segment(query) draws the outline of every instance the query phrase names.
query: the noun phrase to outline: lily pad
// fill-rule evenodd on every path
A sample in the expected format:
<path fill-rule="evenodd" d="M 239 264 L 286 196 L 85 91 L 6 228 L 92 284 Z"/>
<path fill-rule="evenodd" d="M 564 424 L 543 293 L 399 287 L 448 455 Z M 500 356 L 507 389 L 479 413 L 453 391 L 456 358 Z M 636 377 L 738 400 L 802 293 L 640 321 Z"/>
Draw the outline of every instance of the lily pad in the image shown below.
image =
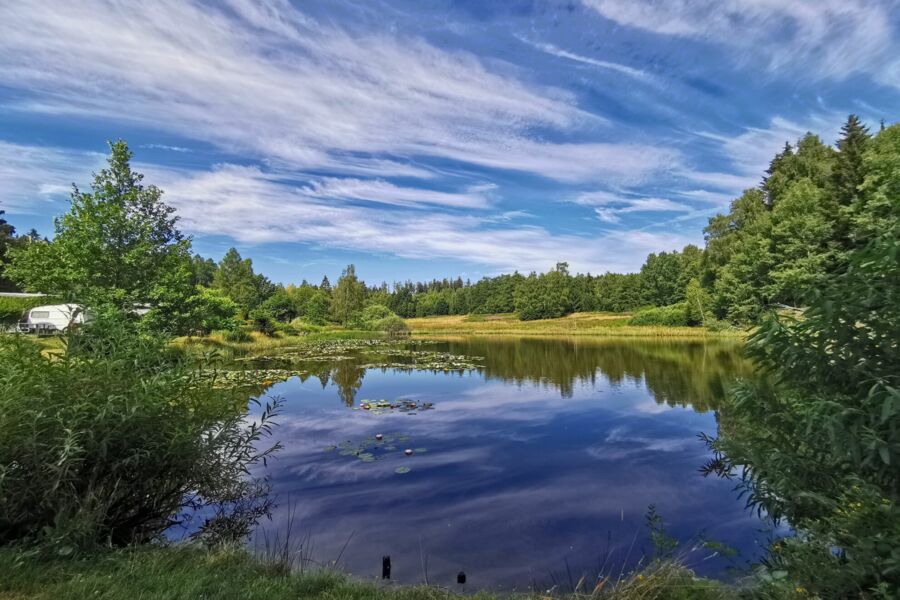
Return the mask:
<path fill-rule="evenodd" d="M 410 467 L 402 466 L 395 469 L 395 473 L 400 474 L 405 474 L 411 471 Z"/>

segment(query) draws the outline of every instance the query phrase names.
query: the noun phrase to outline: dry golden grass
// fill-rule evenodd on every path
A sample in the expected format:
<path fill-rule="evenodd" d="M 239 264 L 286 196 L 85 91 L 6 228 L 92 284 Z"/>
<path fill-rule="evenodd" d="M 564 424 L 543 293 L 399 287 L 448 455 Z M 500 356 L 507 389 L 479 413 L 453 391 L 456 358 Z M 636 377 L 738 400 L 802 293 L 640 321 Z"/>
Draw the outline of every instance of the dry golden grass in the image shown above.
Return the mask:
<path fill-rule="evenodd" d="M 520 321 L 512 314 L 475 316 L 460 315 L 406 319 L 406 321 L 415 336 L 447 335 L 540 335 L 646 337 L 741 337 L 743 332 L 735 330 L 713 332 L 705 328 L 698 327 L 631 326 L 627 324 L 631 315 L 627 313 L 586 312 L 573 314 L 562 318 L 531 321 Z"/>

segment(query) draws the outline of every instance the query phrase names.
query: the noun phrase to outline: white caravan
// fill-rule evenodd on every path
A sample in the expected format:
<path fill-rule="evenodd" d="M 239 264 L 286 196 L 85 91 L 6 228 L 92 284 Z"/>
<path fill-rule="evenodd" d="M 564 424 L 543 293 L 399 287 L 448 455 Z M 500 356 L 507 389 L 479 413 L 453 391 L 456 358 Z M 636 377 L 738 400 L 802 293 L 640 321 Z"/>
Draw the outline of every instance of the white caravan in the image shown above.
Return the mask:
<path fill-rule="evenodd" d="M 58 305 L 50 305 L 38 306 L 27 311 L 23 319 L 19 324 L 19 331 L 27 333 L 48 333 L 65 330 L 72 325 L 80 325 L 90 320 L 90 315 L 85 313 L 82 306 L 74 304 L 60 304 Z"/>

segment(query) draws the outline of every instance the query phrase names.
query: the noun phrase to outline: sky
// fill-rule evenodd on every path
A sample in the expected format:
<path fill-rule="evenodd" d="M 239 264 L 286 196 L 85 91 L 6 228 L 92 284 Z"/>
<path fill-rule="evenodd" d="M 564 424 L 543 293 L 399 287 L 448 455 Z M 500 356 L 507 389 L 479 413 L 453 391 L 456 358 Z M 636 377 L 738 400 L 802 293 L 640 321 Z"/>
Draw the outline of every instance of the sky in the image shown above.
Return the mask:
<path fill-rule="evenodd" d="M 702 244 L 704 224 L 745 188 L 757 185 L 774 152 L 810 130 L 833 144 L 848 113 L 857 113 L 875 130 L 880 120 L 895 122 L 900 101 L 900 0 L 358 0 L 153 0 L 45 0 L 0 3 L 0 207 L 14 226 L 52 235 L 54 217 L 66 211 L 72 183 L 88 189 L 92 172 L 102 168 L 108 140 L 125 139 L 135 154 L 133 166 L 164 191 L 198 253 L 218 260 L 232 246 L 253 259 L 255 268 L 279 283 L 335 279 L 348 263 L 369 283 L 546 270 L 565 260 L 577 272 L 636 271 L 649 253 Z"/>

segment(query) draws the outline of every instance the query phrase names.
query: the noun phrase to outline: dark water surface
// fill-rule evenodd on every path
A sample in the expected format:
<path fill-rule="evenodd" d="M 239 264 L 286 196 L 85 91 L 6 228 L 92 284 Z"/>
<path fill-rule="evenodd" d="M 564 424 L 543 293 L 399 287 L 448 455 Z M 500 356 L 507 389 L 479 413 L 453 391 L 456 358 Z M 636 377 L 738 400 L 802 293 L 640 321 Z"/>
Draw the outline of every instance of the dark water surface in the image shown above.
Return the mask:
<path fill-rule="evenodd" d="M 307 537 L 313 558 L 326 563 L 340 556 L 344 569 L 362 578 L 380 576 L 382 555 L 391 555 L 394 579 L 408 584 L 423 581 L 452 586 L 458 571 L 466 571 L 469 588 L 527 588 L 603 571 L 614 575 L 637 564 L 651 548 L 643 519 L 649 505 L 656 505 L 689 565 L 704 574 L 722 575 L 731 562 L 707 548 L 696 549 L 699 534 L 740 550 L 737 565 L 756 557 L 763 524 L 745 509 L 729 481 L 703 477 L 697 470 L 710 455 L 697 433 L 716 434 L 716 409 L 726 385 L 736 377 L 751 375 L 750 366 L 741 359 L 737 341 L 674 341 L 505 338 L 462 338 L 428 346 L 432 350 L 468 356 L 484 368 L 453 373 L 364 368 L 361 360 L 348 359 L 317 367 L 316 375 L 291 379 L 267 391 L 286 400 L 275 435 L 286 447 L 268 467 L 280 507 L 262 529 L 268 537 L 284 536 L 291 520 L 294 540 Z M 358 408 L 365 400 L 430 402 L 434 408 L 408 413 L 395 410 L 376 413 Z M 341 450 L 361 448 L 368 461 Z M 386 442 L 373 441 L 378 433 L 388 436 Z"/>

